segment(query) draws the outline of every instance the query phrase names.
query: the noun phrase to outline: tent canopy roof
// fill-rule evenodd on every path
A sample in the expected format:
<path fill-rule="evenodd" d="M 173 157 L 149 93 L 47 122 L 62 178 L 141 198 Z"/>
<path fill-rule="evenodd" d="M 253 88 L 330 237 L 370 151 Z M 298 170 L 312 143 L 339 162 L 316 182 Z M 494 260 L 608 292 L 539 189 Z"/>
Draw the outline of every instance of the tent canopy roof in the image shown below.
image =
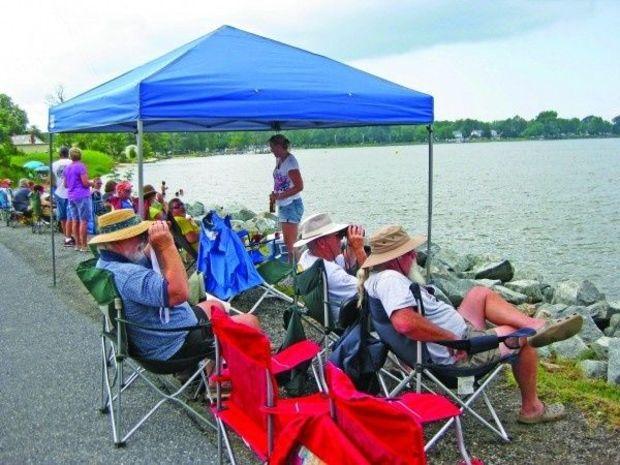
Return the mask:
<path fill-rule="evenodd" d="M 144 132 L 258 130 L 270 130 L 375 125 L 416 124 L 429 124 L 433 122 L 433 97 L 398 85 L 322 56 L 228 26 L 222 27 L 169 53 L 50 109 L 49 116 L 49 132 L 136 132 L 137 120 L 143 120 Z"/>

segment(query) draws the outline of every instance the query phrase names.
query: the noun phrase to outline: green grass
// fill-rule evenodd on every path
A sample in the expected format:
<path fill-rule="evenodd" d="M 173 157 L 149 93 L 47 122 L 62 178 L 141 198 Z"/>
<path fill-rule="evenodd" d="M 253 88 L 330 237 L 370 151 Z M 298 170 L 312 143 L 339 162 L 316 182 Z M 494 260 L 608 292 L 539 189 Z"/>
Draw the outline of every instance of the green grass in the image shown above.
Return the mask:
<path fill-rule="evenodd" d="M 87 166 L 89 177 L 94 177 L 109 174 L 112 170 L 115 164 L 114 159 L 110 156 L 101 152 L 90 150 L 82 150 L 82 160 L 85 164 Z M 49 155 L 46 151 L 42 153 L 36 153 L 11 156 L 11 168 L 16 168 L 20 169 L 27 162 L 32 160 L 41 161 L 47 165 L 49 162 Z M 58 155 L 54 154 L 53 160 L 58 160 Z"/>
<path fill-rule="evenodd" d="M 574 362 L 562 360 L 553 360 L 553 363 L 562 366 L 560 370 L 553 372 L 548 371 L 543 367 L 539 367 L 538 374 L 538 388 L 540 397 L 547 402 L 561 402 L 576 405 L 584 414 L 589 421 L 594 424 L 606 424 L 616 428 L 620 428 L 620 388 L 607 384 L 605 380 L 591 380 L 584 377 Z M 511 373 L 509 377 L 510 384 L 517 385 Z"/>

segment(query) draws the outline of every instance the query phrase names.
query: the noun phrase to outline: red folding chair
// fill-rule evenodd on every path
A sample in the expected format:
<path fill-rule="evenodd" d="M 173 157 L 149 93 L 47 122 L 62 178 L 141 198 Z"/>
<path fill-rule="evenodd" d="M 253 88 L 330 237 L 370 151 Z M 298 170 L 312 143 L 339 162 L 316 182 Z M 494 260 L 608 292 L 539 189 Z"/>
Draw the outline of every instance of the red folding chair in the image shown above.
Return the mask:
<path fill-rule="evenodd" d="M 298 417 L 290 422 L 280 433 L 272 455 L 269 461 L 269 465 L 289 465 L 295 462 L 295 454 L 302 445 L 327 465 L 372 465 L 348 438 L 330 416 L 326 414 L 316 415 L 317 416 Z"/>
<path fill-rule="evenodd" d="M 278 399 L 278 387 L 274 375 L 312 359 L 320 350 L 320 346 L 310 341 L 303 341 L 291 346 L 274 358 L 271 354 L 269 341 L 265 335 L 257 329 L 234 322 L 224 311 L 213 309 L 211 320 L 216 342 L 216 405 L 211 408 L 218 424 L 218 458 L 222 464 L 222 441 L 225 446 L 232 465 L 237 463 L 228 437 L 227 428 L 233 429 L 263 462 L 268 461 L 272 453 L 275 440 L 279 434 L 290 422 L 299 417 L 326 414 L 330 411 L 328 397 L 320 393 L 302 397 L 286 399 Z M 228 400 L 221 399 L 221 383 L 225 381 L 231 383 L 231 394 Z M 226 373 L 223 372 L 223 358 L 226 362 Z"/>
<path fill-rule="evenodd" d="M 454 418 L 456 427 L 458 447 L 463 459 L 460 463 L 470 465 L 484 465 L 481 460 L 469 457 L 464 444 L 460 421 L 461 410 L 445 397 L 434 394 L 423 394 L 409 393 L 397 398 L 380 398 L 358 391 L 346 374 L 332 363 L 326 363 L 326 382 L 332 405 L 332 414 L 335 418 L 336 422 L 370 462 L 374 464 L 387 463 L 394 465 L 426 465 L 426 447 L 424 446 L 422 426 L 429 423 Z"/>

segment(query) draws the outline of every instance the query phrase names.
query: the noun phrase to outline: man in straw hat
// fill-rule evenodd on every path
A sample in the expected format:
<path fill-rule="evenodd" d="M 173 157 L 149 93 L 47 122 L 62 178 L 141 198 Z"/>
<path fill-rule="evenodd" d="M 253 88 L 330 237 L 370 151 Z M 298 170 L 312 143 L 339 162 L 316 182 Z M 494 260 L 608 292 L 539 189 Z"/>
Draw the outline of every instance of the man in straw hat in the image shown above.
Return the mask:
<path fill-rule="evenodd" d="M 188 277 L 166 222 L 143 221 L 132 209 L 121 209 L 99 216 L 98 221 L 100 234 L 89 241 L 99 247 L 100 255 L 97 267 L 110 271 L 114 276 L 115 285 L 121 297 L 128 320 L 150 328 L 178 328 L 196 325 L 208 321 L 212 306 L 224 307 L 219 301 L 208 300 L 192 308 L 188 303 Z M 128 335 L 135 350 L 142 357 L 157 360 L 166 360 L 189 357 L 213 349 L 213 336 L 211 331 L 194 330 L 157 332 L 129 326 Z M 258 328 L 258 321 L 254 315 L 240 315 L 232 317 L 237 321 Z M 148 257 L 152 249 L 161 273 L 155 271 Z"/>
<path fill-rule="evenodd" d="M 397 337 L 408 338 L 421 341 L 457 340 L 490 333 L 500 336 L 509 334 L 520 328 L 531 328 L 537 331 L 535 335 L 514 342 L 520 349 L 513 371 L 521 392 L 522 402 L 518 420 L 523 423 L 537 423 L 556 420 L 564 416 L 563 404 L 544 405 L 537 396 L 536 380 L 537 358 L 536 348 L 571 337 L 580 331 L 583 321 L 581 315 L 573 315 L 564 319 L 549 322 L 525 315 L 494 292 L 485 287 L 475 287 L 468 292 L 458 309 L 437 299 L 424 287 L 420 288 L 425 314 L 424 318 L 417 311 L 417 303 L 410 289 L 411 283 L 407 277 L 416 259 L 416 248 L 425 242 L 424 236 L 410 237 L 401 226 L 392 225 L 380 229 L 370 238 L 371 254 L 363 264 L 359 279 L 369 297 L 378 300 L 387 314 Z M 514 350 L 503 344 L 497 349 L 469 356 L 464 351 L 451 351 L 443 346 L 430 343 L 427 347 L 434 363 L 467 367 L 487 364 L 509 354 Z M 488 329 L 488 323 L 495 325 L 492 329 Z"/>
<path fill-rule="evenodd" d="M 328 283 L 329 297 L 332 318 L 337 321 L 338 313 L 341 303 L 355 296 L 357 291 L 357 280 L 353 274 L 349 274 L 347 270 L 355 271 L 366 259 L 366 253 L 364 249 L 364 229 L 360 226 L 334 223 L 327 213 L 319 213 L 306 218 L 300 225 L 300 239 L 294 245 L 295 249 L 306 245 L 307 249 L 302 254 L 299 260 L 299 267 L 302 271 L 308 269 L 319 259 L 323 259 Z M 347 245 L 343 254 L 342 241 L 346 237 Z"/>

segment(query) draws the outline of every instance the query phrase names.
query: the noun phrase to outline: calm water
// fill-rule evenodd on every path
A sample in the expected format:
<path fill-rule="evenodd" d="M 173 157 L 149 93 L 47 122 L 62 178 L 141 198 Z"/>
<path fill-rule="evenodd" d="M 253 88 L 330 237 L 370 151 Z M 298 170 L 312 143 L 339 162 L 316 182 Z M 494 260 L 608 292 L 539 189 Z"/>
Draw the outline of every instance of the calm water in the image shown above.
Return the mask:
<path fill-rule="evenodd" d="M 463 252 L 498 254 L 512 260 L 518 270 L 530 270 L 553 282 L 565 278 L 588 278 L 612 299 L 620 299 L 620 139 L 607 139 L 435 145 L 433 239 L 441 245 Z M 425 146 L 294 150 L 300 164 L 305 184 L 303 195 L 307 214 L 322 211 L 330 212 L 336 221 L 360 222 L 371 232 L 383 224 L 398 222 L 404 224 L 410 232 L 425 232 L 427 204 L 427 150 Z M 226 205 L 239 202 L 256 211 L 267 210 L 274 161 L 272 155 L 257 155 L 178 159 L 145 165 L 145 182 L 158 186 L 163 178 L 173 191 L 183 187 L 186 199 Z"/>

